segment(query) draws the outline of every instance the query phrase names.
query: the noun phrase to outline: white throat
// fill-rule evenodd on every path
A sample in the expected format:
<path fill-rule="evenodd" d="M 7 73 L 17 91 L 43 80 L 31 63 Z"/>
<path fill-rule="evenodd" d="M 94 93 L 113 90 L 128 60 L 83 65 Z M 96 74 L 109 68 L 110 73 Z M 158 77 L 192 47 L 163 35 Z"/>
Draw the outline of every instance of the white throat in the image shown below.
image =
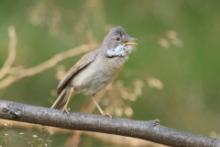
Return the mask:
<path fill-rule="evenodd" d="M 127 47 L 123 44 L 118 45 L 117 47 L 110 49 L 108 49 L 106 54 L 107 54 L 108 57 L 114 57 L 118 56 L 122 57 L 126 55 L 127 55 L 127 50 L 126 49 Z"/>

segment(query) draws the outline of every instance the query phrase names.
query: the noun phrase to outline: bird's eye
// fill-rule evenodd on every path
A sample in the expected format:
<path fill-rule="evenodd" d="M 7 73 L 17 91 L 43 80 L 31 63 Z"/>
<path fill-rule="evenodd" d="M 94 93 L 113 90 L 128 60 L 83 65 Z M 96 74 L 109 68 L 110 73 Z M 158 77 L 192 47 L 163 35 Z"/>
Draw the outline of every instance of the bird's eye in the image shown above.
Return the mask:
<path fill-rule="evenodd" d="M 122 39 L 120 37 L 116 37 L 116 41 L 120 41 Z"/>

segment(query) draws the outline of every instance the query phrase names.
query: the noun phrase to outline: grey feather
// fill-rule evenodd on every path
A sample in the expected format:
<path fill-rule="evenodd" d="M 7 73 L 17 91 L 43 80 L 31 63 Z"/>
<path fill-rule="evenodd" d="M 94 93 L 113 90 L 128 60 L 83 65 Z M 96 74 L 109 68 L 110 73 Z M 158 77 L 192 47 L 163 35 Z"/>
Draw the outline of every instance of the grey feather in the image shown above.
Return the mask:
<path fill-rule="evenodd" d="M 65 76 L 59 83 L 57 87 L 57 94 L 59 95 L 63 90 L 71 81 L 75 76 L 79 73 L 86 67 L 90 65 L 95 59 L 97 55 L 97 50 L 94 50 L 87 54 L 82 57 L 81 58 L 69 71 Z"/>

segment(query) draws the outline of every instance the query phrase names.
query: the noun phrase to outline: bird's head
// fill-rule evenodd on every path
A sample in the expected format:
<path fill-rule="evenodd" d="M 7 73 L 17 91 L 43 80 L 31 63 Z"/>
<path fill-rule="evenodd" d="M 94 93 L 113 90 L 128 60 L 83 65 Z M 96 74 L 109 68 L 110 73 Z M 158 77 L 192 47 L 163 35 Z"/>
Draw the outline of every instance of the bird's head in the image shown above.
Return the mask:
<path fill-rule="evenodd" d="M 106 55 L 110 57 L 117 56 L 125 56 L 130 54 L 133 50 L 135 45 L 137 45 L 136 40 L 136 39 L 128 35 L 125 30 L 120 26 L 116 26 L 118 27 L 111 28 L 109 32 L 104 39 L 102 46 L 106 52 Z"/>

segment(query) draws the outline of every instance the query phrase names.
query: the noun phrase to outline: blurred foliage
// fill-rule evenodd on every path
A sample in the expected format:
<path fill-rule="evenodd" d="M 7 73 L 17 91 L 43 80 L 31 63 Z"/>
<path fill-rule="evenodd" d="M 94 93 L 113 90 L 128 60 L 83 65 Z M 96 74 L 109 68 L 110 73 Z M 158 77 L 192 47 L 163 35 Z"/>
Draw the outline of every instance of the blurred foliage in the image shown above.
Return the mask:
<path fill-rule="evenodd" d="M 92 40 L 96 40 L 100 43 L 108 29 L 112 26 L 119 25 L 123 26 L 132 35 L 138 38 L 139 45 L 137 49 L 123 69 L 118 78 L 128 89 L 132 89 L 135 81 L 142 81 L 143 87 L 142 93 L 134 103 L 128 103 L 132 108 L 133 113 L 133 118 L 143 120 L 159 118 L 163 124 L 175 128 L 196 133 L 207 135 L 220 132 L 220 118 L 219 116 L 220 110 L 219 106 L 220 102 L 220 70 L 220 44 L 219 40 L 220 28 L 220 10 L 219 8 L 220 2 L 216 0 L 211 1 L 187 0 L 173 1 L 175 0 L 148 0 L 144 1 L 136 0 L 113 0 L 109 1 L 95 0 L 80 0 L 68 1 L 46 0 L 26 0 L 20 1 L 2 0 L 0 7 L 0 65 L 4 64 L 7 54 L 7 49 L 8 41 L 7 30 L 10 25 L 14 25 L 17 31 L 18 46 L 17 47 L 17 56 L 15 64 L 30 67 L 40 63 L 48 59 L 55 54 L 87 42 Z M 57 86 L 56 69 L 51 69 L 40 74 L 20 81 L 0 91 L 0 98 L 37 105 L 49 106 L 55 98 L 51 93 Z M 23 142 L 34 142 L 32 146 L 46 146 L 45 144 L 53 146 L 63 146 L 69 135 L 60 134 L 49 136 L 48 141 L 42 132 L 35 130 L 25 131 L 24 135 L 19 134 L 21 130 L 1 128 L 0 139 L 0 143 L 3 147 L 16 145 L 25 146 Z M 84 137 L 81 146 L 107 146 L 107 145 L 89 137 Z M 80 95 L 72 100 L 72 110 L 77 111 L 79 107 L 86 99 Z M 79 57 L 66 60 L 62 63 L 67 69 L 76 62 Z M 43 144 L 35 138 L 44 138 Z M 33 137 L 34 134 L 41 137 Z"/>

